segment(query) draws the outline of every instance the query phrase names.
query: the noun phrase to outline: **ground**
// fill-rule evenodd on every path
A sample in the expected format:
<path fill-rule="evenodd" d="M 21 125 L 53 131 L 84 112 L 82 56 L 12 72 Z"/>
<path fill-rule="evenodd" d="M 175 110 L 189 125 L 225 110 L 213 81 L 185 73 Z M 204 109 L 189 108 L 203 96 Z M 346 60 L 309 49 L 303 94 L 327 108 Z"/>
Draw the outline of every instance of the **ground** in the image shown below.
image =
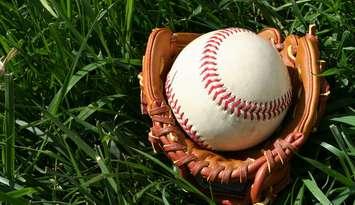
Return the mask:
<path fill-rule="evenodd" d="M 154 154 L 147 140 L 149 120 L 139 113 L 139 89 L 137 75 L 141 69 L 141 61 L 148 35 L 154 27 L 167 27 L 177 32 L 197 32 L 202 33 L 224 27 L 241 27 L 256 31 L 266 27 L 276 27 L 284 34 L 304 34 L 310 24 L 316 24 L 320 42 L 321 58 L 327 61 L 327 69 L 322 75 L 328 79 L 332 88 L 331 97 L 325 114 L 317 131 L 293 160 L 292 182 L 281 194 L 274 204 L 353 204 L 352 197 L 355 190 L 355 149 L 352 143 L 355 129 L 354 98 L 355 90 L 354 43 L 355 23 L 353 2 L 349 0 L 292 0 L 272 1 L 214 0 L 208 1 L 186 0 L 177 1 L 159 0 L 95 0 L 21 1 L 0 1 L 0 56 L 5 56 L 16 49 L 16 56 L 6 63 L 6 75 L 1 78 L 0 119 L 3 125 L 0 131 L 1 160 L 0 165 L 0 200 L 9 204 L 192 204 L 213 203 L 208 195 L 203 195 L 178 176 L 168 160 L 162 154 Z"/>

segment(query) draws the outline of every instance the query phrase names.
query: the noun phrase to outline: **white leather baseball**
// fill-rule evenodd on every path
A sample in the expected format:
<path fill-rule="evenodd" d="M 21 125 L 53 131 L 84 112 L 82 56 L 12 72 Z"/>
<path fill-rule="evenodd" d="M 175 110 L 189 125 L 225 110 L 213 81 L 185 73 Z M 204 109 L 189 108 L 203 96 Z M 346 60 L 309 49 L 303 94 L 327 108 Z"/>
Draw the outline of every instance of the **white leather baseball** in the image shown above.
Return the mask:
<path fill-rule="evenodd" d="M 189 44 L 180 52 L 167 76 L 165 90 L 168 102 L 173 111 L 175 117 L 187 134 L 197 143 L 206 148 L 223 151 L 233 151 L 245 149 L 254 146 L 270 136 L 280 124 L 291 102 L 292 94 L 291 84 L 288 72 L 277 51 L 272 44 L 248 30 L 237 28 L 229 28 L 211 32 L 200 36 Z"/>

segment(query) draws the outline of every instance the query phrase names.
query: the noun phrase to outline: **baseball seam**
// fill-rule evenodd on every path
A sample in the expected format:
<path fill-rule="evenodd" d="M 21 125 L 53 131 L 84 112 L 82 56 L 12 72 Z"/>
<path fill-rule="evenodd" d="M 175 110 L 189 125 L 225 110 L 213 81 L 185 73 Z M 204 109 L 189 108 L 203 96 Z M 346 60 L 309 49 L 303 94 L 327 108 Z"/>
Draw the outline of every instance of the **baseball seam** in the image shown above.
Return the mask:
<path fill-rule="evenodd" d="M 266 102 L 256 102 L 250 101 L 237 97 L 223 83 L 218 72 L 218 67 L 217 58 L 220 46 L 225 39 L 240 32 L 252 32 L 248 30 L 239 28 L 229 28 L 217 31 L 210 37 L 206 41 L 200 62 L 200 74 L 202 82 L 209 95 L 212 96 L 213 101 L 225 111 L 238 117 L 243 117 L 244 119 L 257 120 L 263 120 L 261 121 L 269 120 L 279 115 L 288 108 L 292 100 L 292 89 L 288 90 L 284 95 Z"/>
<path fill-rule="evenodd" d="M 171 84 L 171 80 L 167 77 L 165 84 L 165 93 L 168 100 L 168 102 L 174 114 L 176 119 L 179 123 L 183 130 L 188 134 L 190 138 L 200 146 L 204 148 L 211 149 L 213 148 L 200 138 L 200 136 L 195 129 L 194 131 L 191 124 L 190 125 L 188 117 L 184 115 L 186 114 L 181 110 L 181 105 L 179 105 L 178 99 L 175 98 L 175 94 L 173 91 Z"/>
<path fill-rule="evenodd" d="M 257 120 L 263 120 L 261 121 L 269 120 L 281 114 L 290 104 L 292 100 L 292 88 L 280 97 L 266 102 L 255 102 L 249 101 L 239 98 L 226 88 L 219 75 L 218 70 L 217 57 L 220 46 L 225 39 L 240 32 L 252 32 L 248 30 L 239 28 L 229 28 L 217 31 L 206 41 L 200 62 L 200 74 L 202 83 L 204 83 L 204 88 L 213 99 L 213 101 L 225 111 L 237 117 L 243 117 L 244 119 Z M 182 128 L 190 137 L 190 138 L 200 146 L 204 148 L 213 149 L 210 145 L 201 138 L 197 131 L 193 129 L 193 125 L 190 123 L 188 118 L 182 110 L 178 100 L 175 96 L 175 93 L 172 87 L 172 82 L 168 76 L 165 83 L 166 96 L 169 104 L 174 114 L 176 119 Z"/>

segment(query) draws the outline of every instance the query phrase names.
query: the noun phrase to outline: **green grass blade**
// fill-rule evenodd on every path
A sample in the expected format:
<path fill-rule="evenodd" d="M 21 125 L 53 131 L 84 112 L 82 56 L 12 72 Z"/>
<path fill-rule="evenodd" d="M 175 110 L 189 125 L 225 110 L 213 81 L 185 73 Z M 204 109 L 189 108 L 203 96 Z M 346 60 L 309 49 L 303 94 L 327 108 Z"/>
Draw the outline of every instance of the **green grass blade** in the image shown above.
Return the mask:
<path fill-rule="evenodd" d="M 5 37 L 1 35 L 0 36 L 0 44 L 6 53 L 10 51 L 11 48 L 8 43 Z"/>
<path fill-rule="evenodd" d="M 95 176 L 85 182 L 80 185 L 83 187 L 88 188 L 89 186 L 98 182 L 105 179 L 106 178 L 104 174 L 100 174 L 100 175 Z"/>
<path fill-rule="evenodd" d="M 349 37 L 350 39 L 351 33 L 351 32 L 347 30 L 343 32 L 342 35 L 341 40 L 338 47 L 337 54 L 336 53 L 337 58 L 339 58 L 343 48 L 345 40 L 346 41 Z"/>
<path fill-rule="evenodd" d="M 327 175 L 334 177 L 336 180 L 345 185 L 349 187 L 353 186 L 354 184 L 350 179 L 340 173 L 317 161 L 306 157 L 304 157 L 296 153 L 296 155 L 310 164 L 321 171 Z"/>
<path fill-rule="evenodd" d="M 47 0 L 40 0 L 40 1 L 43 6 L 53 17 L 58 18 L 58 16 Z"/>
<path fill-rule="evenodd" d="M 79 167 L 78 163 L 73 155 L 72 151 L 70 147 L 66 141 L 65 139 L 63 140 L 67 153 L 68 153 L 71 164 L 75 171 L 78 179 L 81 185 L 82 184 L 84 183 L 83 177 L 81 173 L 81 171 Z"/>
<path fill-rule="evenodd" d="M 7 202 L 11 204 L 12 205 L 27 205 L 30 203 L 24 199 L 20 198 L 15 198 L 11 197 L 6 193 L 4 193 L 0 192 L 0 202 Z"/>
<path fill-rule="evenodd" d="M 174 176 L 181 182 L 182 182 L 181 185 L 185 188 L 192 191 L 196 193 L 204 199 L 210 204 L 214 204 L 215 203 L 208 198 L 208 197 L 195 187 L 192 185 L 187 181 L 163 163 L 161 162 L 157 159 L 152 156 L 137 149 L 133 148 L 130 148 L 133 150 L 142 155 L 148 159 L 152 161 L 161 167 L 166 171 Z"/>
<path fill-rule="evenodd" d="M 354 147 L 353 143 L 350 138 L 346 137 L 343 135 L 342 134 L 343 138 L 343 139 L 349 149 L 350 152 L 349 155 L 355 156 L 355 145 Z"/>
<path fill-rule="evenodd" d="M 347 124 L 355 127 L 355 115 L 351 115 L 353 116 L 346 116 L 334 118 L 330 119 L 333 121 L 335 121 Z"/>
<path fill-rule="evenodd" d="M 354 187 L 352 192 L 349 188 L 345 188 L 344 191 L 340 192 L 336 197 L 335 195 L 335 199 L 331 202 L 335 205 L 340 205 L 345 204 L 343 203 L 347 200 L 346 199 L 350 197 L 350 196 L 355 194 L 355 189 Z"/>
<path fill-rule="evenodd" d="M 11 192 L 31 186 L 38 192 L 18 197 L 23 203 L 64 205 L 95 204 L 115 205 L 134 204 L 204 204 L 212 203 L 202 196 L 172 168 L 171 162 L 162 155 L 152 156 L 162 164 L 157 163 L 129 148 L 133 147 L 145 153 L 152 153 L 146 136 L 152 123 L 147 116 L 142 117 L 139 112 L 139 84 L 136 76 L 141 70 L 141 60 L 146 48 L 148 36 L 152 29 L 158 27 L 170 28 L 174 32 L 189 32 L 204 33 L 225 27 L 240 27 L 258 31 L 266 27 L 276 27 L 284 37 L 291 34 L 302 36 L 306 31 L 307 23 L 316 23 L 321 58 L 327 60 L 327 69 L 321 76 L 327 78 L 332 88 L 332 95 L 329 99 L 326 111 L 318 130 L 301 151 L 305 155 L 321 164 L 307 162 L 295 156 L 293 174 L 299 180 L 310 179 L 317 183 L 319 188 L 332 203 L 341 205 L 353 203 L 355 176 L 354 160 L 355 154 L 354 142 L 355 127 L 352 119 L 342 117 L 354 115 L 355 86 L 354 51 L 354 27 L 353 2 L 349 0 L 293 0 L 277 1 L 257 0 L 253 1 L 237 0 L 204 1 L 192 0 L 168 1 L 104 0 L 31 0 L 0 1 L 0 57 L 5 55 L 14 47 L 18 49 L 18 55 L 8 67 L 14 77 L 16 124 L 15 184 L 12 188 L 5 172 L 5 126 L 0 126 L 0 195 L 8 198 L 7 204 L 21 204 L 7 195 Z M 278 204 L 320 204 L 305 184 L 297 181 L 274 201 Z M 0 124 L 5 125 L 5 101 L 0 101 Z M 1 77 L 0 86 L 0 98 L 5 99 L 4 82 Z M 329 120 L 340 125 L 329 129 Z M 51 117 L 47 116 L 43 109 L 50 113 Z M 161 168 L 163 163 L 168 169 Z M 209 198 L 212 193 L 205 193 Z"/>
<path fill-rule="evenodd" d="M 102 173 L 107 175 L 111 174 L 111 172 L 106 165 L 105 162 L 102 157 L 98 156 L 96 157 L 96 161 L 101 169 Z M 107 179 L 109 182 L 111 186 L 116 193 L 118 193 L 118 186 L 116 182 L 113 178 L 114 177 L 108 177 Z"/>
<path fill-rule="evenodd" d="M 64 132 L 78 147 L 80 149 L 89 157 L 97 162 L 103 174 L 109 174 L 110 172 L 108 168 L 104 162 L 94 149 L 93 149 L 84 141 L 81 138 L 77 133 L 69 129 L 64 125 L 57 119 L 48 112 L 44 111 L 45 114 L 50 120 L 56 124 L 56 126 Z M 117 194 L 118 190 L 118 187 L 116 183 L 113 179 L 114 178 L 108 178 L 109 182 Z"/>
<path fill-rule="evenodd" d="M 169 201 L 167 200 L 167 196 L 166 196 L 167 194 L 166 189 L 167 189 L 167 185 L 166 184 L 163 188 L 162 193 L 162 197 L 164 204 L 165 205 L 170 205 Z"/>
<path fill-rule="evenodd" d="M 104 17 L 107 12 L 107 10 L 105 10 L 100 12 L 94 21 L 91 25 L 89 30 L 85 37 L 81 43 L 78 53 L 77 53 L 73 64 L 65 79 L 62 88 L 57 92 L 59 92 L 58 96 L 56 95 L 52 100 L 49 106 L 48 111 L 52 114 L 56 114 L 62 101 L 66 94 L 70 89 L 68 91 L 68 89 L 71 85 L 70 83 L 74 74 L 76 68 L 82 53 L 87 44 L 87 42 L 91 35 L 97 23 Z M 84 72 L 78 77 L 80 78 Z M 97 66 L 93 66 L 94 69 Z"/>
<path fill-rule="evenodd" d="M 59 120 L 49 113 L 44 111 L 45 116 L 47 117 L 61 130 L 74 142 L 75 142 L 78 147 L 79 148 L 88 156 L 92 159 L 96 159 L 95 151 L 85 142 L 82 140 L 78 134 L 66 127 L 64 127 L 66 126 L 59 121 Z"/>
<path fill-rule="evenodd" d="M 297 17 L 301 22 L 306 29 L 307 27 L 306 20 L 304 18 L 301 11 L 298 6 L 298 5 L 295 0 L 291 0 L 293 8 L 294 11 Z"/>
<path fill-rule="evenodd" d="M 43 154 L 49 156 L 49 157 L 59 161 L 60 162 L 67 165 L 68 166 L 70 166 L 70 163 L 67 161 L 69 160 L 67 160 L 60 155 L 57 154 L 50 150 L 41 150 L 43 151 L 39 151 Z"/>
<path fill-rule="evenodd" d="M 77 116 L 71 115 L 72 119 L 76 120 L 74 121 L 81 125 L 87 130 L 89 130 L 93 132 L 98 134 L 99 132 L 97 127 L 86 121 L 76 117 Z"/>
<path fill-rule="evenodd" d="M 73 75 L 71 77 L 69 81 L 66 86 L 63 85 L 63 86 L 56 94 L 52 100 L 49 106 L 49 112 L 53 114 L 57 112 L 56 111 L 58 108 L 60 101 L 61 103 L 61 98 L 65 96 L 77 83 L 91 71 L 92 71 L 100 67 L 105 65 L 107 62 L 105 61 L 103 62 L 98 62 L 90 64 L 85 66 L 79 70 Z M 65 91 L 63 91 L 63 88 L 65 87 Z"/>
<path fill-rule="evenodd" d="M 341 165 L 347 177 L 351 177 L 350 171 L 346 165 L 345 161 L 346 159 L 344 150 L 340 150 L 334 146 L 329 144 L 325 142 L 323 142 L 319 145 L 321 146 L 328 150 L 328 151 L 332 153 L 338 158 Z"/>
<path fill-rule="evenodd" d="M 286 3 L 276 8 L 275 7 L 275 11 L 277 11 L 277 12 L 290 7 L 294 6 L 295 3 L 296 5 L 299 4 L 309 2 L 313 0 L 297 0 L 299 1 L 295 1 L 290 3 Z"/>
<path fill-rule="evenodd" d="M 267 1 L 255 1 L 255 3 L 260 10 L 262 14 L 262 15 L 266 20 L 269 25 L 269 26 L 278 28 L 283 29 L 283 26 L 280 21 L 280 17 L 270 5 Z"/>
<path fill-rule="evenodd" d="M 94 113 L 105 105 L 108 103 L 106 102 L 111 102 L 116 99 L 119 98 L 125 97 L 125 95 L 120 94 L 116 94 L 114 95 L 106 96 L 101 98 L 97 101 L 93 103 L 92 103 L 87 106 L 82 110 L 80 112 L 77 116 L 77 118 L 81 120 L 85 120 L 89 117 Z"/>
<path fill-rule="evenodd" d="M 45 140 L 51 143 L 53 142 L 53 139 L 52 139 L 48 136 L 40 129 L 36 126 L 32 124 L 34 123 L 29 123 L 22 120 L 17 119 L 16 122 L 17 125 L 20 126 L 19 130 L 24 129 L 28 130 L 28 131 L 44 140 Z"/>
<path fill-rule="evenodd" d="M 133 196 L 134 203 L 138 203 L 142 197 L 145 193 L 146 192 L 153 187 L 157 186 L 158 184 L 159 186 L 159 182 L 154 182 L 152 183 L 151 183 L 146 186 L 138 192 Z"/>
<path fill-rule="evenodd" d="M 15 116 L 14 85 L 13 74 L 5 74 L 5 115 L 4 113 L 5 118 L 4 129 L 5 133 L 4 134 L 5 138 L 4 140 L 6 145 L 3 151 L 3 157 L 4 171 L 6 175 L 10 182 L 10 186 L 12 187 L 14 186 L 15 166 L 15 135 L 16 137 L 15 128 Z"/>
<path fill-rule="evenodd" d="M 10 187 L 10 185 L 9 180 L 5 178 L 0 176 L 0 185 L 3 186 Z M 15 184 L 14 187 L 14 189 L 19 190 L 24 188 L 24 187 L 18 184 Z"/>
<path fill-rule="evenodd" d="M 70 14 L 72 14 L 72 10 L 71 5 L 72 4 L 71 0 L 67 0 L 66 3 L 67 11 L 66 9 L 67 13 L 67 17 L 70 19 L 72 15 Z"/>
<path fill-rule="evenodd" d="M 134 9 L 135 0 L 126 0 L 125 18 L 125 36 L 126 48 L 125 48 L 127 52 L 125 54 L 125 59 L 130 59 L 130 50 L 131 44 L 132 26 L 132 21 Z"/>
<path fill-rule="evenodd" d="M 350 158 L 348 150 L 349 150 L 350 148 L 350 152 L 353 152 L 353 148 L 346 136 L 341 132 L 339 130 L 335 125 L 330 125 L 330 128 L 333 135 L 341 150 L 343 150 L 346 161 L 352 171 L 352 173 L 355 173 L 355 164 L 353 160 L 351 159 Z M 355 174 L 352 175 L 353 179 L 355 179 Z M 350 144 L 349 149 L 347 148 L 347 143 L 349 146 Z M 344 140 L 345 139 L 347 140 Z"/>
<path fill-rule="evenodd" d="M 132 21 L 135 0 L 126 0 L 125 18 L 125 27 L 126 31 L 131 31 Z"/>
<path fill-rule="evenodd" d="M 28 195 L 26 196 L 31 196 L 32 194 L 37 193 L 37 190 L 35 188 L 29 187 L 24 188 L 19 190 L 12 191 L 7 193 L 8 196 L 12 198 L 18 198 Z"/>
<path fill-rule="evenodd" d="M 293 205 L 301 205 L 303 204 L 304 192 L 304 183 L 299 190 L 295 199 Z"/>
<path fill-rule="evenodd" d="M 316 183 L 312 180 L 307 179 L 303 180 L 303 182 L 304 184 L 317 200 L 323 205 L 332 205 L 331 201 L 330 201 L 320 189 Z"/>

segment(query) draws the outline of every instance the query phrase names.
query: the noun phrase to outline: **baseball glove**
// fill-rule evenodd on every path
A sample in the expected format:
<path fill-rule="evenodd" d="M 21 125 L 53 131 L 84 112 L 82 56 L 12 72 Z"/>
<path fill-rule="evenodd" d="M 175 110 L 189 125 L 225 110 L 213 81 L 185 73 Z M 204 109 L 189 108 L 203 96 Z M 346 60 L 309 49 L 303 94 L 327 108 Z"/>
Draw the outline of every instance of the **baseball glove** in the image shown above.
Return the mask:
<path fill-rule="evenodd" d="M 145 55 L 143 59 L 143 70 L 139 76 L 141 89 L 141 104 L 142 112 L 149 115 L 152 121 L 152 125 L 148 137 L 155 151 L 163 151 L 167 156 L 179 169 L 181 174 L 197 187 L 207 193 L 212 193 L 215 200 L 222 204 L 235 204 L 266 203 L 276 196 L 276 194 L 288 184 L 290 179 L 290 160 L 292 153 L 300 148 L 304 144 L 323 112 L 327 97 L 330 93 L 328 83 L 318 75 L 324 67 L 324 61 L 319 60 L 318 41 L 315 32 L 315 26 L 311 25 L 308 33 L 303 36 L 289 35 L 284 41 L 277 29 L 267 28 L 257 34 L 272 42 L 279 52 L 290 74 L 294 96 L 292 100 L 292 104 L 285 119 L 277 131 L 265 141 L 254 147 L 239 152 L 216 152 L 202 148 L 191 140 L 182 130 L 179 126 L 170 107 L 168 106 L 164 92 L 164 83 L 168 72 L 176 56 L 185 46 L 199 35 L 194 33 L 174 33 L 167 29 L 154 29 L 149 37 Z"/>

